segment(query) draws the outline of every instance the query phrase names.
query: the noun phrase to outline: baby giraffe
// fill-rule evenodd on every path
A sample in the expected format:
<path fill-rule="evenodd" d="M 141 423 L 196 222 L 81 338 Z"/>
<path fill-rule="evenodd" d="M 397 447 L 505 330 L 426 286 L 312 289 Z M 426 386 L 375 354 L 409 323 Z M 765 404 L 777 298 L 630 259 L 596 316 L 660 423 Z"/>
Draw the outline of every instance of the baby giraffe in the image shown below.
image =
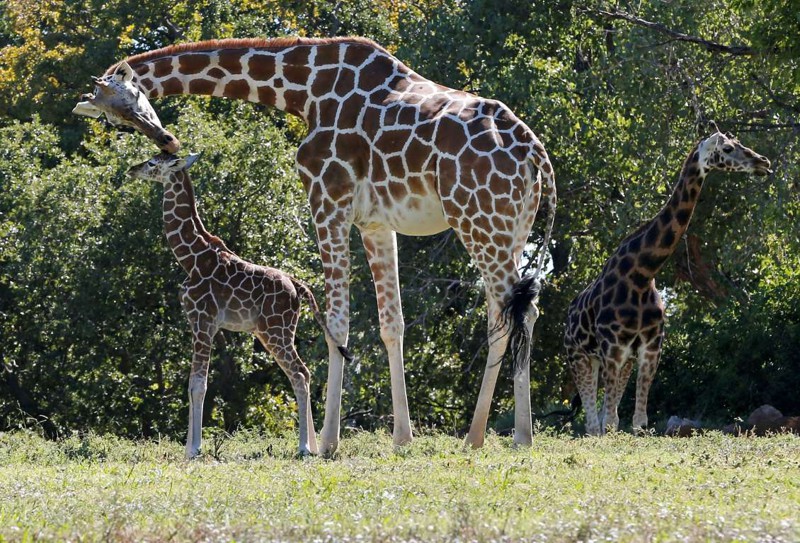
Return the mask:
<path fill-rule="evenodd" d="M 164 185 L 163 202 L 164 228 L 168 243 L 179 263 L 188 275 L 180 290 L 180 298 L 193 334 L 193 357 L 189 382 L 189 425 L 186 449 L 187 458 L 196 457 L 200 451 L 203 404 L 206 391 L 212 340 L 220 329 L 251 332 L 260 340 L 267 352 L 273 356 L 292 384 L 298 405 L 300 435 L 299 454 L 317 454 L 318 450 L 311 412 L 309 389 L 310 372 L 294 348 L 295 333 L 300 313 L 300 299 L 305 298 L 329 341 L 333 341 L 311 291 L 306 285 L 280 270 L 256 265 L 243 260 L 229 250 L 221 240 L 206 231 L 198 215 L 192 185 L 187 170 L 200 155 L 190 155 L 186 160 L 163 152 L 147 161 L 131 167 L 127 173 L 131 177 L 159 182 Z M 338 348 L 346 358 L 352 359 L 344 346 Z"/>
<path fill-rule="evenodd" d="M 654 277 L 675 250 L 687 228 L 706 176 L 712 170 L 735 171 L 766 175 L 770 173 L 770 160 L 741 145 L 733 136 L 718 131 L 694 146 L 688 155 L 670 198 L 657 215 L 623 240 L 619 247 L 606 262 L 600 275 L 572 301 L 569 307 L 564 340 L 569 368 L 577 386 L 582 404 L 586 410 L 586 429 L 588 434 L 599 435 L 608 429 L 616 430 L 619 422 L 617 411 L 620 400 L 632 370 L 632 359 L 638 361 L 635 409 L 632 428 L 639 433 L 647 424 L 647 397 L 660 357 L 664 328 L 664 306 L 656 289 Z M 599 420 L 596 406 L 599 374 L 605 390 L 602 415 Z"/>

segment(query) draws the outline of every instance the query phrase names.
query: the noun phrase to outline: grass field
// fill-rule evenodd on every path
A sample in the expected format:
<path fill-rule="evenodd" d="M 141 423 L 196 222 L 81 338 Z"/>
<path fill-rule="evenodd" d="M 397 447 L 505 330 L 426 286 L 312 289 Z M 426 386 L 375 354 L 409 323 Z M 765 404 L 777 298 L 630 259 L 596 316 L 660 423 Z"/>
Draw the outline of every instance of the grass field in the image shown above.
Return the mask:
<path fill-rule="evenodd" d="M 387 434 L 357 433 L 346 435 L 335 460 L 294 458 L 294 438 L 278 439 L 242 432 L 205 448 L 214 452 L 190 463 L 182 460 L 183 446 L 175 442 L 134 442 L 111 437 L 85 436 L 50 443 L 30 433 L 0 434 L 0 541 L 66 540 L 159 541 L 521 541 L 800 541 L 800 441 L 797 437 L 735 438 L 715 434 L 685 439 L 615 435 L 600 439 L 538 434 L 531 449 L 515 450 L 508 439 L 490 435 L 484 450 L 464 451 L 461 440 L 441 435 L 422 435 L 409 447 L 395 451 Z"/>

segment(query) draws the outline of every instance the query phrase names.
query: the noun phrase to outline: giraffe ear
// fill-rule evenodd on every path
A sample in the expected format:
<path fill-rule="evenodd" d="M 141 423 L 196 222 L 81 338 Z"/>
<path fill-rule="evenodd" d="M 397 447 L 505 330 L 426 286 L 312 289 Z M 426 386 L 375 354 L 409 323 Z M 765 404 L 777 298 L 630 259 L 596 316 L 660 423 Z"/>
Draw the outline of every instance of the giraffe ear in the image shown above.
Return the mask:
<path fill-rule="evenodd" d="M 184 161 L 184 168 L 188 169 L 189 168 L 200 158 L 201 154 L 202 153 L 198 153 L 196 154 L 190 154 Z"/>
<path fill-rule="evenodd" d="M 132 81 L 134 73 L 132 69 L 128 63 L 123 60 L 117 67 L 114 72 L 114 76 L 124 82 Z"/>

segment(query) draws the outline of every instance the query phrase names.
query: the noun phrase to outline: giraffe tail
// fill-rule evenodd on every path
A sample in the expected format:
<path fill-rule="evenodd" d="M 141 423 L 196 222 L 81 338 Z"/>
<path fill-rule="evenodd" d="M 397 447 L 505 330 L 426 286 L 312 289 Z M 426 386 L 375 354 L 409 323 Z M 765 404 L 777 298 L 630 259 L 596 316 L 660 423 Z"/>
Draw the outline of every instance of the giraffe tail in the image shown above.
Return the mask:
<path fill-rule="evenodd" d="M 553 416 L 557 416 L 561 417 L 561 422 L 562 426 L 574 420 L 582 406 L 582 401 L 579 394 L 575 394 L 572 398 L 570 408 L 566 409 L 554 410 L 544 414 L 539 415 L 533 413 L 533 417 L 541 420 Z"/>
<path fill-rule="evenodd" d="M 542 198 L 547 209 L 547 215 L 544 238 L 539 253 L 536 271 L 523 277 L 513 288 L 511 295 L 502 310 L 500 324 L 509 328 L 509 346 L 507 351 L 513 357 L 515 375 L 522 371 L 530 358 L 531 340 L 529 333 L 528 321 L 538 319 L 538 310 L 532 304 L 540 295 L 545 257 L 552 236 L 557 200 L 555 178 L 552 166 L 546 151 L 536 139 L 530 161 L 542 176 Z"/>
<path fill-rule="evenodd" d="M 557 195 L 554 172 L 549 158 L 543 146 L 538 142 L 533 146 L 536 154 L 531 157 L 531 161 L 541 174 L 542 178 L 542 197 L 543 203 L 546 207 L 547 213 L 545 232 L 541 248 L 538 257 L 537 268 L 535 274 L 537 278 L 542 276 L 545 258 L 552 235 L 555 218 L 557 199 Z"/>
<path fill-rule="evenodd" d="M 509 341 L 507 352 L 511 354 L 514 362 L 514 374 L 517 375 L 524 367 L 530 357 L 531 339 L 528 333 L 528 323 L 532 316 L 534 321 L 538 316 L 538 310 L 532 313 L 533 303 L 539 296 L 541 284 L 536 274 L 530 274 L 525 276 L 513 287 L 511 295 L 502 310 L 501 314 L 500 325 L 508 327 Z"/>
<path fill-rule="evenodd" d="M 290 279 L 297 290 L 300 297 L 305 298 L 311 309 L 316 321 L 328 338 L 334 339 L 321 312 L 310 288 L 305 284 L 294 278 Z M 352 362 L 354 357 L 347 347 L 343 345 L 338 345 L 337 348 L 347 362 Z"/>

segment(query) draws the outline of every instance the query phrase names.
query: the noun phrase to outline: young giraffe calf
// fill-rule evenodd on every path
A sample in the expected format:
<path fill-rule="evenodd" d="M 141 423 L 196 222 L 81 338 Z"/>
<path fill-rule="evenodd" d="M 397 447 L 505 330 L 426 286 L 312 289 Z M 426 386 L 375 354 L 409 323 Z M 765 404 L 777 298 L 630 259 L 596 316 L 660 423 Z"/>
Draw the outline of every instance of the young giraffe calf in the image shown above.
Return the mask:
<path fill-rule="evenodd" d="M 578 389 L 586 414 L 587 434 L 600 435 L 608 429 L 616 430 L 618 426 L 617 408 L 632 370 L 632 357 L 638 360 L 636 396 L 633 429 L 640 432 L 647 424 L 646 402 L 659 360 L 664 332 L 664 306 L 656 289 L 654 277 L 675 250 L 687 228 L 698 198 L 705 177 L 711 170 L 736 171 L 766 175 L 771 173 L 768 159 L 743 146 L 732 136 L 717 132 L 695 145 L 685 161 L 677 183 L 667 203 L 655 217 L 626 238 L 606 262 L 600 276 L 573 300 L 569 308 L 564 339 L 569 367 Z M 599 371 L 605 389 L 602 418 L 598 418 L 596 405 Z"/>
<path fill-rule="evenodd" d="M 305 298 L 326 335 L 331 337 L 311 291 L 306 285 L 280 270 L 256 265 L 243 260 L 229 250 L 221 240 L 206 231 L 198 215 L 192 185 L 187 170 L 200 155 L 191 155 L 185 160 L 164 152 L 127 170 L 129 176 L 162 183 L 164 187 L 163 204 L 164 229 L 169 244 L 176 258 L 188 275 L 181 288 L 180 298 L 193 333 L 193 357 L 189 383 L 189 427 L 186 448 L 186 458 L 196 457 L 200 452 L 203 404 L 206 391 L 212 340 L 219 329 L 252 332 L 276 360 L 291 382 L 298 403 L 300 433 L 299 454 L 317 454 L 318 450 L 311 412 L 309 389 L 310 372 L 298 355 L 294 346 L 295 333 L 300 311 L 300 298 Z M 346 359 L 352 358 L 344 346 L 338 348 Z"/>

